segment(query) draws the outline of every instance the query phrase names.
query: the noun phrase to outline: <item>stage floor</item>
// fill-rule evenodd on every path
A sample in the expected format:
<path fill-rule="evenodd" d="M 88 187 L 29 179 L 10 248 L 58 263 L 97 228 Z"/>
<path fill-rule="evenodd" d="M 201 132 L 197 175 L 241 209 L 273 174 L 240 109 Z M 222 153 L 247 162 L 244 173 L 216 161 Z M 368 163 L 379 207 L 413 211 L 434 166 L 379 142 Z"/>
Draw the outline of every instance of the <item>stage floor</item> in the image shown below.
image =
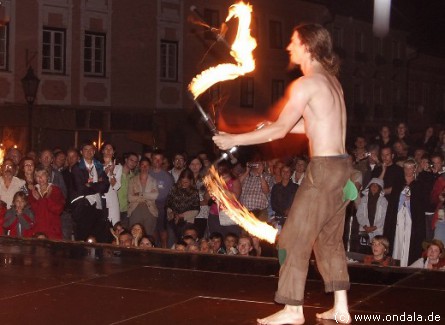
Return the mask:
<path fill-rule="evenodd" d="M 76 243 L 57 243 L 48 241 L 30 240 L 24 241 L 1 237 L 0 242 L 0 324 L 164 324 L 171 325 L 252 324 L 256 324 L 256 318 L 266 316 L 282 308 L 272 302 L 277 283 L 278 261 L 271 258 L 250 258 L 181 253 L 156 249 L 145 251 L 130 249 L 121 250 L 106 245 L 86 246 Z M 351 264 L 349 268 L 352 285 L 349 295 L 349 304 L 354 324 L 400 324 L 414 317 L 418 324 L 434 323 L 445 324 L 445 272 L 373 267 Z M 314 313 L 327 310 L 332 305 L 332 295 L 323 293 L 323 285 L 315 268 L 311 265 L 306 290 L 305 315 L 307 324 L 335 324 L 335 321 L 318 321 Z M 362 321 L 354 319 L 362 316 Z M 367 320 L 363 317 L 374 317 Z"/>

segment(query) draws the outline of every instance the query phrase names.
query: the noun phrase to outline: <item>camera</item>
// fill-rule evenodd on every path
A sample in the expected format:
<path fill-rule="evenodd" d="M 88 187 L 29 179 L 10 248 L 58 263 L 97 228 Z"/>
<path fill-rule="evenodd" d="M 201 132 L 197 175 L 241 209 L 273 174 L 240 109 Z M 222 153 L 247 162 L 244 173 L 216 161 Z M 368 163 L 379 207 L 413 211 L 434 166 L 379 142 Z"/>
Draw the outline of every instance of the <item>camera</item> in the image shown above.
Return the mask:
<path fill-rule="evenodd" d="M 249 162 L 248 164 L 247 162 L 247 167 L 251 168 L 255 168 L 259 167 L 259 163 L 253 163 Z"/>

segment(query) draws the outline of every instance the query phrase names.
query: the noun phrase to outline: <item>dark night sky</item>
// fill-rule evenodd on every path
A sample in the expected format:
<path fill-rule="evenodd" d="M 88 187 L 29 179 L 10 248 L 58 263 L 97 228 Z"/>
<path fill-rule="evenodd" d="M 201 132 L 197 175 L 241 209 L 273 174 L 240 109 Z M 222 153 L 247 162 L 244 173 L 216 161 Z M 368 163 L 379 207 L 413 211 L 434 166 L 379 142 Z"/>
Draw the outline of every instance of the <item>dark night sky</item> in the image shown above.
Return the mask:
<path fill-rule="evenodd" d="M 445 0 L 392 0 L 391 15 L 391 20 L 390 25 L 391 29 L 402 29 L 409 32 L 408 41 L 410 45 L 419 49 L 421 52 L 445 57 Z M 374 0 L 317 0 L 331 8 L 332 11 L 338 14 L 349 16 L 372 23 Z"/>

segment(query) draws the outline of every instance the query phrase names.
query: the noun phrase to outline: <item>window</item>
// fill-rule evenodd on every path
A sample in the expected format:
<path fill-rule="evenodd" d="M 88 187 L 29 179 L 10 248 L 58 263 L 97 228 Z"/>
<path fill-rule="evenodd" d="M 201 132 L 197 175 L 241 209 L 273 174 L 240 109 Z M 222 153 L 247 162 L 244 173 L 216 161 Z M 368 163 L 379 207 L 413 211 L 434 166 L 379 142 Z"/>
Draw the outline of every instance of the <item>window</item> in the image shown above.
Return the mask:
<path fill-rule="evenodd" d="M 65 73 L 65 30 L 44 28 L 43 32 L 42 55 L 42 71 L 52 73 Z"/>
<path fill-rule="evenodd" d="M 105 34 L 102 34 L 86 32 L 84 42 L 84 73 L 88 75 L 101 76 L 105 76 Z"/>
<path fill-rule="evenodd" d="M 269 37 L 270 47 L 274 49 L 282 49 L 283 47 L 282 34 L 282 23 L 278 21 L 270 21 L 269 24 Z"/>
<path fill-rule="evenodd" d="M 0 26 L 0 69 L 5 70 L 8 68 L 8 25 L 6 24 Z"/>
<path fill-rule="evenodd" d="M 220 28 L 220 26 L 219 11 L 211 9 L 204 9 L 204 17 L 206 22 L 210 24 L 210 27 L 216 28 Z M 216 34 L 211 31 L 207 30 L 205 33 L 205 39 L 212 40 L 216 40 Z"/>
<path fill-rule="evenodd" d="M 280 99 L 284 94 L 284 81 L 282 80 L 278 80 L 274 79 L 273 81 L 272 79 L 272 87 L 271 102 L 274 103 Z"/>
<path fill-rule="evenodd" d="M 161 43 L 160 60 L 161 58 L 160 71 L 160 76 L 161 80 L 166 81 L 177 81 L 178 77 L 178 43 L 176 42 L 162 40 Z"/>
<path fill-rule="evenodd" d="M 241 78 L 241 91 L 240 106 L 245 107 L 253 107 L 254 101 L 254 82 L 253 78 L 249 77 L 245 77 Z"/>

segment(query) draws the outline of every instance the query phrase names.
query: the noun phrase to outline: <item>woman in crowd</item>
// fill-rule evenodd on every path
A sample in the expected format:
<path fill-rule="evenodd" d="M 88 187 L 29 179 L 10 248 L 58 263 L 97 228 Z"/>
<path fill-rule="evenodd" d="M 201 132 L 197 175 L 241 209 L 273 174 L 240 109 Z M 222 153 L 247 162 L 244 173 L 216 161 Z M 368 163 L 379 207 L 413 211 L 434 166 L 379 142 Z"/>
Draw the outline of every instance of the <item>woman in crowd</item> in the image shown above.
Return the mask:
<path fill-rule="evenodd" d="M 419 138 L 418 147 L 423 148 L 425 149 L 428 154 L 432 154 L 435 150 L 438 142 L 438 139 L 436 135 L 435 136 L 435 131 L 433 126 L 428 126 L 430 127 L 427 127 L 422 138 L 420 140 Z"/>
<path fill-rule="evenodd" d="M 391 266 L 395 265 L 394 261 L 391 256 L 387 256 L 389 249 L 389 242 L 387 238 L 381 235 L 377 235 L 372 238 L 371 242 L 372 250 L 372 255 L 365 256 L 363 263 L 365 264 L 369 264 L 383 266 Z"/>
<path fill-rule="evenodd" d="M 197 156 L 191 159 L 188 166 L 191 171 L 192 171 L 194 179 L 194 185 L 198 190 L 199 194 L 200 206 L 200 210 L 194 221 L 194 225 L 198 230 L 198 234 L 199 238 L 203 238 L 207 227 L 207 221 L 209 213 L 209 209 L 208 202 L 210 198 L 203 181 L 203 163 L 200 158 Z"/>
<path fill-rule="evenodd" d="M 423 245 L 424 251 L 423 256 L 416 261 L 410 265 L 410 267 L 421 268 L 435 270 L 445 270 L 445 260 L 443 257 L 444 249 L 444 245 L 441 240 L 434 239 L 430 242 L 424 242 Z"/>
<path fill-rule="evenodd" d="M 189 224 L 194 224 L 194 221 L 200 210 L 200 204 L 199 193 L 194 184 L 194 176 L 192 171 L 187 168 L 181 172 L 176 183 L 172 188 L 167 198 L 167 217 L 177 239 L 181 238 L 185 227 Z"/>
<path fill-rule="evenodd" d="M 65 200 L 62 192 L 58 186 L 49 183 L 49 176 L 47 170 L 43 167 L 37 167 L 35 173 L 36 185 L 28 197 L 31 208 L 35 215 L 35 222 L 34 233 L 42 232 L 46 234 L 49 239 L 62 239 L 61 219 L 60 217 L 64 208 Z"/>
<path fill-rule="evenodd" d="M 357 220 L 360 226 L 359 231 L 359 235 L 362 253 L 368 254 L 369 246 L 374 236 L 383 234 L 383 230 L 388 203 L 383 193 L 384 184 L 382 179 L 377 178 L 373 178 L 369 183 L 363 192 L 363 196 L 360 201 L 356 214 Z"/>
<path fill-rule="evenodd" d="M 231 232 L 239 236 L 241 235 L 241 227 L 239 226 L 229 218 L 224 210 L 215 202 L 210 207 L 208 222 L 209 233 L 220 233 L 224 236 Z M 239 199 L 241 192 L 241 184 L 238 178 L 234 177 L 231 171 L 230 163 L 225 160 L 218 162 L 217 169 L 218 173 L 223 179 L 226 183 L 228 190 L 233 193 L 236 198 Z"/>
<path fill-rule="evenodd" d="M 24 157 L 20 162 L 17 177 L 25 181 L 26 182 L 24 186 L 23 186 L 21 190 L 27 195 L 34 189 L 35 185 L 35 179 L 34 175 L 35 169 L 35 162 L 33 158 L 28 157 Z"/>
<path fill-rule="evenodd" d="M 391 148 L 394 142 L 393 138 L 391 134 L 391 130 L 389 126 L 385 125 L 384 125 L 380 127 L 379 134 L 380 135 L 376 136 L 375 141 L 374 143 L 378 145 L 380 148 L 390 146 Z"/>
<path fill-rule="evenodd" d="M 109 189 L 107 193 L 105 193 L 106 205 L 108 209 L 108 218 L 113 225 L 120 221 L 120 214 L 119 203 L 118 199 L 117 192 L 121 186 L 122 167 L 120 164 L 116 164 L 116 160 L 114 159 L 115 149 L 111 144 L 107 143 L 102 146 L 101 150 L 103 157 L 103 163 L 105 172 L 109 180 L 110 185 Z"/>
<path fill-rule="evenodd" d="M 130 232 L 133 237 L 133 245 L 134 247 L 138 247 L 142 238 L 146 236 L 143 225 L 139 223 L 134 223 L 136 224 L 133 224 L 130 230 Z"/>
<path fill-rule="evenodd" d="M 128 213 L 130 226 L 138 223 L 142 224 L 147 235 L 153 235 L 156 227 L 158 212 L 155 201 L 158 196 L 158 189 L 157 182 L 153 177 L 149 175 L 150 162 L 147 157 L 142 157 L 139 166 L 139 174 L 131 179 L 129 183 L 128 194 L 128 202 L 129 200 Z"/>

